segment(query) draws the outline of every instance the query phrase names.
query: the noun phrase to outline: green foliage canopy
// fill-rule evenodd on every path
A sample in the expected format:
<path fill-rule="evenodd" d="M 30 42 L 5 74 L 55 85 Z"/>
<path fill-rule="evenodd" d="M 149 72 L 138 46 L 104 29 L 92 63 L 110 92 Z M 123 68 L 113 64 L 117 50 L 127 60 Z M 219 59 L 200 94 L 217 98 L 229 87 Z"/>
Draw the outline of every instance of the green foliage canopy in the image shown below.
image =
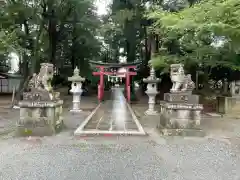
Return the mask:
<path fill-rule="evenodd" d="M 240 60 L 239 56 L 240 44 L 240 1 L 236 0 L 203 0 L 201 2 L 177 12 L 169 12 L 165 11 L 160 7 L 155 7 L 147 12 L 147 17 L 156 21 L 151 28 L 154 33 L 159 34 L 162 38 L 163 43 L 161 44 L 164 46 L 171 44 L 175 44 L 176 48 L 174 53 L 172 49 L 168 49 L 168 53 L 156 57 L 151 61 L 155 66 L 160 67 L 166 66 L 169 62 L 176 61 L 191 65 L 216 67 L 217 66 L 227 67 L 233 69 L 240 69 Z"/>

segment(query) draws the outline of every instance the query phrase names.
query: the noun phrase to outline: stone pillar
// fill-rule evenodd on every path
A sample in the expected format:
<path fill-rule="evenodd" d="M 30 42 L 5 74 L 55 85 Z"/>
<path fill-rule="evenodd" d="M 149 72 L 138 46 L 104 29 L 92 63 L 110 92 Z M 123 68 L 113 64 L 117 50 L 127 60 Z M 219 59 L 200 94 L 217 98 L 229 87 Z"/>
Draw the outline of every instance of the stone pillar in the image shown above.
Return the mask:
<path fill-rule="evenodd" d="M 224 96 L 226 94 L 228 94 L 228 85 L 229 87 L 227 79 L 224 79 L 223 84 L 223 92 Z"/>
<path fill-rule="evenodd" d="M 202 111 L 199 110 L 195 111 L 194 117 L 196 127 L 197 126 L 201 125 L 200 124 L 201 118 L 201 112 Z"/>
<path fill-rule="evenodd" d="M 99 101 L 102 101 L 103 100 L 104 92 L 104 67 L 100 67 L 100 80 L 99 85 L 100 85 L 98 90 L 100 90 L 100 94 L 99 97 L 100 97 Z"/>
<path fill-rule="evenodd" d="M 149 102 L 148 100 L 149 107 L 147 111 L 144 113 L 147 115 L 158 115 L 157 111 L 155 111 L 155 98 L 158 93 L 157 88 L 157 83 L 160 82 L 160 79 L 156 78 L 155 73 L 155 71 L 153 67 L 152 67 L 150 72 L 150 76 L 146 79 L 143 79 L 143 82 L 148 83 L 147 88 L 146 94 L 149 96 Z"/>
<path fill-rule="evenodd" d="M 130 69 L 126 68 L 126 75 L 125 73 L 126 79 L 126 83 L 125 81 L 126 85 L 126 89 L 127 97 L 127 101 L 130 102 L 131 101 L 131 97 L 129 96 L 131 96 L 131 92 L 129 91 L 131 91 L 130 86 L 130 81 L 129 70 Z"/>
<path fill-rule="evenodd" d="M 236 88 L 235 81 L 232 81 L 230 84 L 230 91 L 232 96 L 235 96 L 235 90 Z"/>
<path fill-rule="evenodd" d="M 28 118 L 28 113 L 26 108 L 21 108 L 20 111 L 20 117 L 19 124 L 24 124 L 25 119 Z"/>
<path fill-rule="evenodd" d="M 68 80 L 72 82 L 71 90 L 70 91 L 73 95 L 73 99 L 72 104 L 73 102 L 72 109 L 69 111 L 74 112 L 81 112 L 80 105 L 81 96 L 82 92 L 82 82 L 86 81 L 85 80 L 85 78 L 82 78 L 79 74 L 79 69 L 76 67 L 74 71 L 73 76 L 68 78 Z"/>

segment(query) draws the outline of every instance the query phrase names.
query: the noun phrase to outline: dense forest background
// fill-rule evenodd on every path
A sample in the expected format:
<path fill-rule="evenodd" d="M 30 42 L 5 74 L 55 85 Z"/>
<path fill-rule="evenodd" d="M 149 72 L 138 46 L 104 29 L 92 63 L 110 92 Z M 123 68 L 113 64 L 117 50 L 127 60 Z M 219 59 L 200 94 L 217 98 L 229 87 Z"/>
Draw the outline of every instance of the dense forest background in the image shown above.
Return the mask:
<path fill-rule="evenodd" d="M 183 63 L 185 66 L 186 73 L 191 73 L 194 82 L 198 76 L 199 83 L 205 84 L 206 89 L 209 79 L 217 80 L 215 81 L 226 79 L 230 81 L 239 79 L 240 59 L 239 53 L 240 47 L 240 2 L 237 0 L 114 0 L 109 6 L 109 11 L 106 15 L 98 16 L 95 5 L 94 0 L 7 0 L 1 2 L 0 31 L 0 45 L 1 67 L 5 67 L 9 52 L 14 52 L 18 54 L 20 58 L 20 73 L 26 78 L 30 76 L 35 72 L 38 72 L 41 62 L 49 62 L 55 65 L 57 73 L 64 76 L 72 72 L 65 69 L 72 69 L 77 65 L 80 69 L 81 75 L 93 80 L 95 79 L 91 74 L 93 70 L 89 64 L 89 60 L 108 62 L 117 62 L 120 55 L 125 55 L 128 62 L 137 61 L 142 61 L 136 80 L 140 80 L 149 74 L 149 63 L 154 66 L 157 71 L 157 76 L 161 76 L 166 83 L 170 63 Z M 124 48 L 124 54 L 119 53 L 119 48 Z"/>

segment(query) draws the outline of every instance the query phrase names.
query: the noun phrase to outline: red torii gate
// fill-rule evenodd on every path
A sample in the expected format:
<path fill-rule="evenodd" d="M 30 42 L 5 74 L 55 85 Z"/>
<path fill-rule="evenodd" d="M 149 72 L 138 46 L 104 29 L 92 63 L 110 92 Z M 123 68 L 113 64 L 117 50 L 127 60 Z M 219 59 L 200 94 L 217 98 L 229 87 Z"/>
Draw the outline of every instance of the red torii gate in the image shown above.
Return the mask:
<path fill-rule="evenodd" d="M 130 69 L 135 69 L 136 67 L 137 66 L 132 64 L 139 64 L 139 62 L 135 63 L 127 64 L 120 64 L 108 63 L 104 63 L 92 61 L 89 62 L 92 64 L 96 64 L 96 66 L 95 67 L 99 69 L 99 72 L 93 72 L 93 75 L 98 76 L 100 76 L 100 81 L 98 85 L 98 100 L 101 101 L 102 101 L 104 94 L 104 75 L 124 75 L 126 80 L 126 83 L 127 101 L 130 102 L 131 98 L 130 78 L 130 76 L 133 76 L 138 74 L 135 72 L 131 72 Z M 106 66 L 111 68 L 116 67 L 124 67 L 126 70 L 126 72 L 113 72 L 105 71 Z"/>

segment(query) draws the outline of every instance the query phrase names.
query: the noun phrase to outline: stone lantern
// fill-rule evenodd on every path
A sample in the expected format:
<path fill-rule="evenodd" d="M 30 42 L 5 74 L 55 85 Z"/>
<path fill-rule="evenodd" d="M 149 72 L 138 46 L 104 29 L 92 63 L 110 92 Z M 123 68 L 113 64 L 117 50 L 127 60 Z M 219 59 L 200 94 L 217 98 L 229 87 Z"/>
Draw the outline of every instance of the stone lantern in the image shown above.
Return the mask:
<path fill-rule="evenodd" d="M 151 75 L 147 78 L 142 80 L 144 81 L 143 82 L 148 84 L 147 87 L 147 91 L 145 91 L 146 93 L 149 97 L 149 102 L 148 100 L 149 107 L 147 111 L 144 113 L 147 115 L 156 115 L 158 114 L 157 111 L 156 112 L 154 108 L 155 104 L 155 98 L 158 93 L 157 88 L 157 82 L 158 84 L 161 80 L 155 76 L 155 71 L 153 67 L 151 67 L 150 74 Z"/>
<path fill-rule="evenodd" d="M 79 70 L 77 66 L 74 70 L 73 76 L 68 78 L 68 81 L 71 81 L 72 83 L 70 92 L 73 94 L 73 102 L 72 100 L 73 104 L 72 109 L 69 111 L 74 112 L 81 112 L 80 105 L 81 96 L 82 92 L 82 82 L 86 81 L 85 80 L 85 78 L 81 77 L 79 74 L 80 71 Z"/>

